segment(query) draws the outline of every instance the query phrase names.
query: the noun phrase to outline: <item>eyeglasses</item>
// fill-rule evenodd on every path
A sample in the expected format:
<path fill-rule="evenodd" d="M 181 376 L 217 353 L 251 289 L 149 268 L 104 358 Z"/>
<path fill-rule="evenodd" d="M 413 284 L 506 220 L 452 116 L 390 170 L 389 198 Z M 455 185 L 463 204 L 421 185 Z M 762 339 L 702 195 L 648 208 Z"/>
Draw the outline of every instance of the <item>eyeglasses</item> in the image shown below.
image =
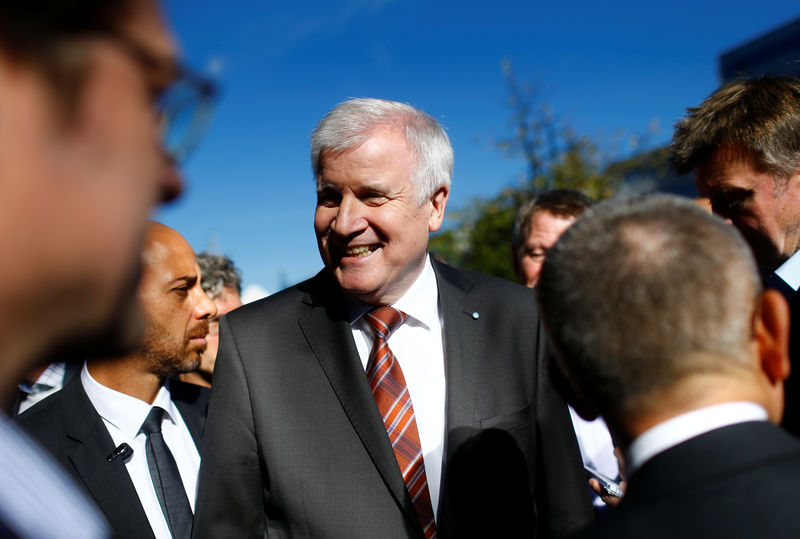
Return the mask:
<path fill-rule="evenodd" d="M 169 157 L 177 164 L 183 163 L 197 146 L 205 134 L 212 120 L 215 101 L 218 96 L 217 84 L 209 77 L 195 72 L 172 59 L 161 58 L 129 37 L 116 33 L 105 35 L 122 48 L 146 71 L 153 96 L 163 146 Z"/>

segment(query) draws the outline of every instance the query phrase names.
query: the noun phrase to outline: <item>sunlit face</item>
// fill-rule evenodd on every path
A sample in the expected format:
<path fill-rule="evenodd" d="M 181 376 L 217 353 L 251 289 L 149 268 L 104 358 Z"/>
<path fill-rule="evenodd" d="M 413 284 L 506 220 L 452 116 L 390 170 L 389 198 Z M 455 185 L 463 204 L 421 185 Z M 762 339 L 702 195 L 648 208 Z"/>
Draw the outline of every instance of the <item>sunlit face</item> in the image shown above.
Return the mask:
<path fill-rule="evenodd" d="M 153 224 L 148 235 L 144 258 L 144 269 L 139 290 L 139 298 L 145 312 L 146 323 L 145 338 L 141 354 L 147 360 L 151 372 L 163 377 L 194 370 L 199 366 L 202 355 L 207 345 L 206 337 L 209 330 L 209 320 L 216 315 L 217 308 L 201 288 L 200 271 L 192 248 L 177 232 L 165 226 Z"/>
<path fill-rule="evenodd" d="M 520 246 L 517 253 L 517 259 L 516 270 L 521 284 L 531 288 L 535 287 L 538 281 L 542 266 L 545 260 L 547 252 L 570 225 L 574 222 L 575 218 L 570 216 L 559 216 L 544 210 L 535 211 L 531 217 L 528 237 Z"/>
<path fill-rule="evenodd" d="M 754 157 L 745 150 L 734 146 L 727 146 L 716 150 L 704 164 L 695 170 L 696 187 L 701 195 L 709 198 L 714 212 L 731 221 L 740 231 L 752 248 L 759 266 L 772 271 L 800 248 L 800 171 L 782 183 L 768 174 L 757 169 Z"/>
<path fill-rule="evenodd" d="M 176 197 L 181 182 L 161 151 L 152 96 L 166 81 L 157 81 L 126 49 L 110 39 L 94 38 L 86 40 L 86 75 L 70 115 L 65 116 L 49 84 L 31 67 L 9 64 L 0 57 L 0 206 L 0 244 L 9 255 L 0 267 L 9 288 L 0 292 L 3 308 L 35 317 L 42 346 L 52 347 L 65 340 L 97 340 L 111 329 L 119 341 L 112 344 L 129 348 L 138 343 L 142 325 L 135 300 L 142 241 L 148 218 L 156 202 Z M 175 48 L 153 0 L 133 3 L 135 8 L 119 31 L 166 63 L 174 62 Z"/>
<path fill-rule="evenodd" d="M 212 375 L 218 350 L 219 342 L 219 320 L 221 316 L 237 308 L 243 304 L 239 292 L 234 288 L 225 286 L 212 300 L 217 308 L 217 315 L 209 321 L 209 331 L 207 337 L 207 346 L 205 352 L 203 353 L 199 370 L 209 375 Z"/>
<path fill-rule="evenodd" d="M 442 187 L 420 207 L 410 176 L 414 162 L 403 134 L 387 128 L 376 132 L 359 147 L 337 154 L 323 154 L 322 169 L 317 182 L 318 201 L 315 216 L 315 228 L 320 252 L 326 267 L 334 276 L 344 291 L 370 304 L 379 305 L 391 304 L 402 296 L 418 277 L 424 265 L 429 233 L 440 229 L 449 192 L 448 187 Z"/>

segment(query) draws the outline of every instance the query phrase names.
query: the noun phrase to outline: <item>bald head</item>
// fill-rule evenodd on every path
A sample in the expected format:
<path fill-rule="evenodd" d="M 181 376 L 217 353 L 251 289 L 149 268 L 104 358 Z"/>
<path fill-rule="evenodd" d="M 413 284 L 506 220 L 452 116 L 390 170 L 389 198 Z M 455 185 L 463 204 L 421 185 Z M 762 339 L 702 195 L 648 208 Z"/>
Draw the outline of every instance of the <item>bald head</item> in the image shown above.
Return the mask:
<path fill-rule="evenodd" d="M 177 231 L 160 223 L 151 222 L 146 233 L 142 257 L 143 263 L 142 279 L 139 288 L 139 299 L 144 309 L 147 324 L 144 342 L 139 354 L 147 360 L 151 371 L 163 377 L 193 370 L 198 366 L 201 356 L 207 345 L 206 339 L 209 319 L 216 315 L 216 307 L 201 288 L 201 273 L 192 247 Z"/>

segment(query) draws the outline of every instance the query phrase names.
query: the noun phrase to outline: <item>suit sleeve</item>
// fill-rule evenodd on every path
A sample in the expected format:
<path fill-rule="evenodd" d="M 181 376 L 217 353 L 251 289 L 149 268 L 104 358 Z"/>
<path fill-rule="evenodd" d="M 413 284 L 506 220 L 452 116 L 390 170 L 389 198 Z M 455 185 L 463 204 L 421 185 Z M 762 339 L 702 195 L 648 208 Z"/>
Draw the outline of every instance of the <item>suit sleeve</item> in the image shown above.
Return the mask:
<path fill-rule="evenodd" d="M 211 398 L 203 445 L 204 449 L 201 465 L 193 535 L 196 539 L 230 537 L 262 537 L 265 533 L 264 503 L 265 487 L 260 467 L 259 453 L 254 430 L 254 419 L 249 387 L 233 331 L 226 317 L 222 317 L 220 324 L 220 344 L 214 374 Z"/>

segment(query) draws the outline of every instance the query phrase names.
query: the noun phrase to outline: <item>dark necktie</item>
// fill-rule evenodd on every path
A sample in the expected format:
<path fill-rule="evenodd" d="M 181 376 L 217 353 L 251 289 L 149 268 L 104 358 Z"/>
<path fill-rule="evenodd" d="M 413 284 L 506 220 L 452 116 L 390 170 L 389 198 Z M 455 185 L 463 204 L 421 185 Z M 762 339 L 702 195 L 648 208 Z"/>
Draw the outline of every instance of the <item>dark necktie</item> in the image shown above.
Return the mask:
<path fill-rule="evenodd" d="M 159 407 L 153 407 L 142 425 L 141 430 L 147 435 L 146 446 L 146 453 L 149 470 L 161 508 L 174 538 L 190 538 L 191 534 L 193 515 L 175 460 L 164 440 L 161 430 L 162 419 L 165 411 Z"/>
<path fill-rule="evenodd" d="M 374 332 L 375 337 L 366 372 L 372 392 L 384 423 L 406 486 L 417 513 L 426 538 L 436 538 L 436 526 L 427 481 L 419 436 L 412 403 L 400 365 L 387 343 L 389 337 L 406 319 L 406 314 L 392 307 L 381 307 L 366 314 L 365 318 Z"/>

